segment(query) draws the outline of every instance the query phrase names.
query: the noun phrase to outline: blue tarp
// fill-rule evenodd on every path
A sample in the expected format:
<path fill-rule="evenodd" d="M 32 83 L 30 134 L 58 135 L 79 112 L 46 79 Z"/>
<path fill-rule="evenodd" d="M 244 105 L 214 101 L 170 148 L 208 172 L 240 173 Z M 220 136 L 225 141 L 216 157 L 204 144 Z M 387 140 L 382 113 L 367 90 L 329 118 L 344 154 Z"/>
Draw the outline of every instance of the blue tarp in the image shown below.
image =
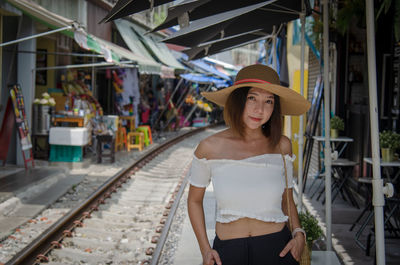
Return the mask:
<path fill-rule="evenodd" d="M 229 83 L 224 80 L 217 78 L 203 75 L 197 74 L 181 74 L 180 76 L 185 79 L 192 82 L 196 83 L 205 84 L 214 84 L 217 88 L 230 86 L 229 85 Z"/>
<path fill-rule="evenodd" d="M 199 68 L 206 72 L 213 74 L 227 80 L 231 81 L 231 78 L 227 75 L 219 71 L 214 67 L 204 62 L 203 60 L 199 59 L 197 60 L 193 60 L 188 62 L 191 63 L 194 65 L 194 66 Z"/>

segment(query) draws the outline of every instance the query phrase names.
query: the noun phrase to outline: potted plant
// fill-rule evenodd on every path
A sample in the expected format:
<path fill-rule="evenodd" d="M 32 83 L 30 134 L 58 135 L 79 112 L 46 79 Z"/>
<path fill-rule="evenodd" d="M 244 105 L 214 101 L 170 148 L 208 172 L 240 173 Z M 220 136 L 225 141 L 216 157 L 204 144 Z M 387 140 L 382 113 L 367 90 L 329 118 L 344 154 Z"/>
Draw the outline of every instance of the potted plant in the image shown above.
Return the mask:
<path fill-rule="evenodd" d="M 339 135 L 339 131 L 343 131 L 344 129 L 344 122 L 340 117 L 335 115 L 335 116 L 332 117 L 330 121 L 330 128 L 331 138 L 337 138 Z"/>
<path fill-rule="evenodd" d="M 386 130 L 382 131 L 384 132 L 380 132 L 379 137 L 380 145 L 381 149 L 382 159 L 385 162 L 389 162 L 393 161 L 394 153 L 395 150 L 400 147 L 400 134 L 397 133 L 392 131 Z"/>
<path fill-rule="evenodd" d="M 315 217 L 308 212 L 300 212 L 299 215 L 299 220 L 302 228 L 305 230 L 306 234 L 306 244 L 305 248 L 307 248 L 309 255 L 303 255 L 302 257 L 301 264 L 311 264 L 311 250 L 313 242 L 321 237 L 323 234 L 322 230 L 318 224 L 318 222 Z M 304 257 L 304 256 L 308 256 L 309 257 Z M 307 260 L 303 259 L 307 258 Z"/>

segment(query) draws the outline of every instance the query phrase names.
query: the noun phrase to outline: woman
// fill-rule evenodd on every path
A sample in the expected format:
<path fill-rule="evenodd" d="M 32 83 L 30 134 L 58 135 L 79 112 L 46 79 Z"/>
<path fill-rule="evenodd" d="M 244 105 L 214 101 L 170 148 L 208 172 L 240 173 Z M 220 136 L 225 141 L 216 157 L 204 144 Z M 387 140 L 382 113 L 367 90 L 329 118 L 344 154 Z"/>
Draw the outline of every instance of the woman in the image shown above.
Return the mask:
<path fill-rule="evenodd" d="M 209 100 L 224 107 L 224 118 L 229 128 L 213 135 L 200 142 L 195 152 L 189 177 L 190 187 L 188 201 L 189 218 L 198 241 L 205 265 L 231 265 L 298 264 L 305 242 L 305 232 L 301 229 L 296 208 L 292 197 L 293 177 L 293 159 L 290 140 L 282 134 L 282 115 L 300 115 L 309 109 L 310 103 L 291 89 L 281 86 L 277 73 L 272 69 L 264 65 L 251 65 L 240 70 L 236 77 L 234 85 L 216 92 L 207 92 L 202 94 Z M 203 206 L 205 189 L 212 179 L 217 204 L 216 221 L 216 235 L 211 249 L 206 233 Z M 286 223 L 290 215 L 291 230 L 290 232 Z"/>

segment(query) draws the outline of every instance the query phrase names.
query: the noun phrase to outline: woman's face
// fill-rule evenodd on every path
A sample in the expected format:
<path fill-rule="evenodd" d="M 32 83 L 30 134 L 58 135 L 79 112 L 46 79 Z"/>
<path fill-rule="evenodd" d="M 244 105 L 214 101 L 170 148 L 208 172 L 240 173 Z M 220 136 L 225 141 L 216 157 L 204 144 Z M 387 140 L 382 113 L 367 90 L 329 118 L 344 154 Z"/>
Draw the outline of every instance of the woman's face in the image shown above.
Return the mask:
<path fill-rule="evenodd" d="M 248 91 L 245 107 L 243 113 L 243 122 L 247 128 L 252 129 L 256 129 L 260 127 L 267 122 L 270 118 L 273 112 L 274 108 L 274 96 L 273 94 L 262 89 L 253 87 Z"/>

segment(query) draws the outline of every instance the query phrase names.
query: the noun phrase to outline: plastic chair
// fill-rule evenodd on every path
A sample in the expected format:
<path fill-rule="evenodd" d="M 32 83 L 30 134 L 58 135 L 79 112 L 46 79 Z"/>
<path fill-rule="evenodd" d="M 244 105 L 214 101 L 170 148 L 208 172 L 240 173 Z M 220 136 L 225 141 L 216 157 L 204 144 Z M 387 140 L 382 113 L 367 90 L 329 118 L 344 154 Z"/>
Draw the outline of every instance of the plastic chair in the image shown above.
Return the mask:
<path fill-rule="evenodd" d="M 153 143 L 152 139 L 151 130 L 150 126 L 146 125 L 141 125 L 135 130 L 144 134 L 144 142 L 146 146 L 147 146 Z"/>
<path fill-rule="evenodd" d="M 144 133 L 140 132 L 129 132 L 127 135 L 127 151 L 129 151 L 134 148 L 138 148 L 140 152 L 141 150 L 142 152 L 144 145 Z"/>

